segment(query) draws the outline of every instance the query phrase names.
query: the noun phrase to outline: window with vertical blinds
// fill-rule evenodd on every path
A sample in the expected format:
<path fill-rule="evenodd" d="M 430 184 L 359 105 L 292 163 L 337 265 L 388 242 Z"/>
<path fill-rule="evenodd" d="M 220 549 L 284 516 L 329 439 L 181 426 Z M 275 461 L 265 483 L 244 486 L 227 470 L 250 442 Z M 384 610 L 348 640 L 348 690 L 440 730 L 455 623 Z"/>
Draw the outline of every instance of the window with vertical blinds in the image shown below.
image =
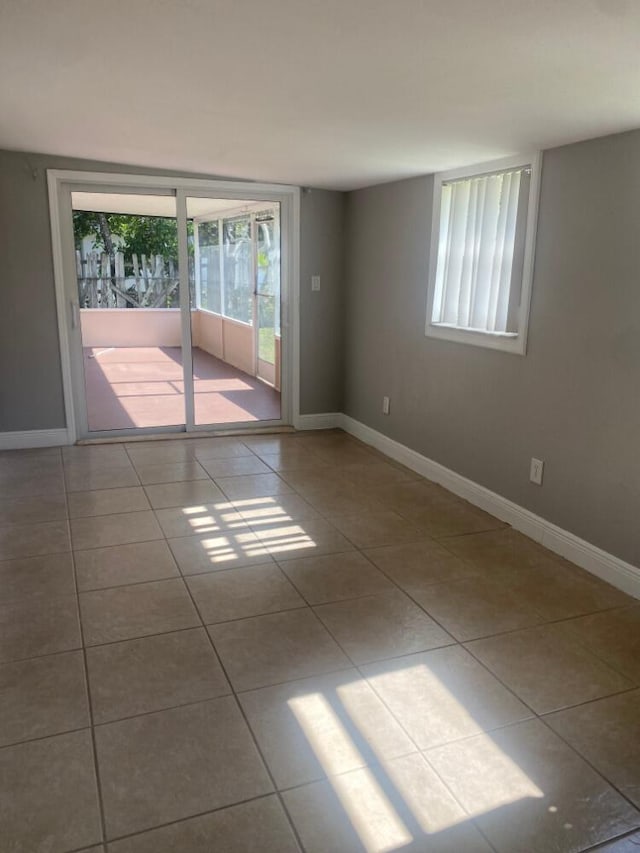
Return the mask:
<path fill-rule="evenodd" d="M 434 234 L 437 257 L 431 283 L 429 327 L 436 330 L 435 336 L 464 340 L 464 337 L 447 335 L 447 329 L 475 333 L 471 342 L 484 343 L 481 336 L 492 339 L 490 346 L 501 348 L 500 338 L 504 338 L 504 348 L 518 349 L 507 342 L 523 333 L 523 298 L 528 299 L 528 288 L 523 288 L 523 277 L 529 233 L 530 203 L 532 188 L 532 163 L 523 163 L 515 166 L 452 178 L 441 176 L 436 181 L 437 230 Z"/>

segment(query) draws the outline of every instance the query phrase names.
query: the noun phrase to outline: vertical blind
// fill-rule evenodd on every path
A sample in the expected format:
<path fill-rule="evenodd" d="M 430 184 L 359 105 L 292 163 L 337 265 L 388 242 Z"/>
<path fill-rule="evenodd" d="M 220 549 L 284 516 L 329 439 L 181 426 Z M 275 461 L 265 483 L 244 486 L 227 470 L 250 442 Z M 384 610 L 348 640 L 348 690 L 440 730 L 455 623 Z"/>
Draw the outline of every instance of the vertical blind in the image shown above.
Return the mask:
<path fill-rule="evenodd" d="M 522 177 L 529 168 L 518 169 L 453 181 L 442 185 L 439 241 L 432 321 L 464 328 L 493 332 L 508 332 L 510 296 Z"/>

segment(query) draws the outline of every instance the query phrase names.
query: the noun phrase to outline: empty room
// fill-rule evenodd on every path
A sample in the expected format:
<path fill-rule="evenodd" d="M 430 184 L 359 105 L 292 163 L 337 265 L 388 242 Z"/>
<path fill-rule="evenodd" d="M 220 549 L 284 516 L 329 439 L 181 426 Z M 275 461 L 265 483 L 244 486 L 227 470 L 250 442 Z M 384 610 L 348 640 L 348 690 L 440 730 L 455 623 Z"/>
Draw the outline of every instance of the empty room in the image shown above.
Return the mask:
<path fill-rule="evenodd" d="M 108 0 L 0 0 L 0 853 L 636 853 L 640 846 L 640 7 L 634 0 L 324 0 Z"/>

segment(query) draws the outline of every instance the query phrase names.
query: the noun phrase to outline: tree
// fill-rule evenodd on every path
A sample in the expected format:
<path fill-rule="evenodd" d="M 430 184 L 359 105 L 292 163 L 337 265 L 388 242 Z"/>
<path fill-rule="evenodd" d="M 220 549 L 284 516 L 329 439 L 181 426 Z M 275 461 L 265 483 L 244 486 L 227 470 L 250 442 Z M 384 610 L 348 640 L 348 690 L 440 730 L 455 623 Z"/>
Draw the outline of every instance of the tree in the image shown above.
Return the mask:
<path fill-rule="evenodd" d="M 127 266 L 131 268 L 131 256 L 135 253 L 140 258 L 143 253 L 148 256 L 162 255 L 165 261 L 172 260 L 177 266 L 178 258 L 177 220 L 172 217 L 163 217 L 126 214 L 102 213 L 90 211 L 74 211 L 73 215 L 75 244 L 78 249 L 86 236 L 95 234 L 94 248 L 105 252 L 113 259 L 115 250 L 113 240 L 115 236 L 120 238 L 118 249 L 124 253 Z M 192 242 L 193 224 L 190 220 L 187 225 L 189 241 L 189 254 L 193 252 Z"/>
<path fill-rule="evenodd" d="M 175 272 L 178 265 L 178 244 L 177 221 L 175 217 L 148 216 L 133 214 L 122 214 L 91 211 L 73 211 L 74 236 L 76 248 L 80 249 L 85 237 L 94 236 L 93 249 L 106 253 L 108 259 L 108 276 L 111 280 L 111 286 L 99 298 L 106 308 L 114 298 L 118 308 L 123 301 L 127 306 L 158 307 L 173 307 L 177 299 L 178 279 Z M 139 290 L 137 274 L 134 269 L 133 258 L 134 253 L 140 263 L 143 255 L 147 255 L 147 269 L 154 268 L 150 286 Z M 193 237 L 193 221 L 187 221 L 187 230 L 190 274 L 192 275 Z M 124 258 L 124 278 L 122 271 L 117 272 L 116 255 L 120 251 Z M 162 256 L 161 273 L 157 271 L 153 256 Z M 85 307 L 97 307 L 92 303 L 98 301 L 97 290 L 89 298 L 90 304 Z M 136 274 L 135 286 L 129 277 Z M 104 276 L 104 267 L 101 266 L 100 278 Z M 91 280 L 82 278 L 85 283 Z"/>
<path fill-rule="evenodd" d="M 73 215 L 74 231 L 74 237 L 77 249 L 80 248 L 83 238 L 91 234 L 95 234 L 97 239 L 95 243 L 96 247 L 103 249 L 109 256 L 113 255 L 114 249 L 112 238 L 113 234 L 110 221 L 111 216 L 104 213 L 85 211 L 74 211 Z"/>

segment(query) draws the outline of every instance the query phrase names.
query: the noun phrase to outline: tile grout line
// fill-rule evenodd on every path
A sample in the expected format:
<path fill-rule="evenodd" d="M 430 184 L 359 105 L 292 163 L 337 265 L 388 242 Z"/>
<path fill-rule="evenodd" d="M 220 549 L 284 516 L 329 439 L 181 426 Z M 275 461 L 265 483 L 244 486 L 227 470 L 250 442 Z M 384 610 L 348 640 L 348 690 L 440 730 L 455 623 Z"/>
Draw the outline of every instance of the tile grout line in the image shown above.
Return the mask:
<path fill-rule="evenodd" d="M 640 680 L 636 679 L 623 670 L 617 663 L 609 662 L 600 651 L 592 648 L 585 642 L 577 637 L 570 639 L 582 649 L 631 683 L 636 687 L 640 687 Z M 592 616 L 596 616 L 618 610 L 625 610 L 638 606 L 633 604 L 609 608 L 578 615 L 561 621 L 568 623 Z"/>
<path fill-rule="evenodd" d="M 502 680 L 502 678 L 489 667 L 489 665 L 476 655 L 473 649 L 467 648 L 467 645 L 476 641 L 465 641 L 459 643 L 468 653 L 508 690 L 521 702 L 529 708 L 536 717 L 540 717 L 589 704 L 593 702 L 613 696 L 631 692 L 639 688 L 640 684 L 634 684 L 629 678 L 630 687 L 622 689 L 567 706 L 540 714 L 533 709 L 530 705 Z M 512 631 L 483 638 L 481 639 L 493 639 L 493 636 L 500 637 L 516 632 Z M 530 627 L 534 628 L 542 628 L 546 625 L 539 625 Z M 530 630 L 527 628 L 518 630 Z"/>
<path fill-rule="evenodd" d="M 349 666 L 342 667 L 307 676 L 301 676 L 254 687 L 231 691 L 239 696 L 265 689 L 282 686 L 313 678 L 337 674 L 355 668 L 362 678 L 369 683 L 369 677 L 362 671 L 363 667 L 400 661 L 406 658 L 455 647 L 464 648 L 463 644 L 456 641 L 447 645 L 434 647 L 391 657 L 379 658 L 363 663 L 357 664 L 349 657 Z M 167 631 L 115 640 L 86 647 L 86 650 L 102 648 L 121 644 L 138 642 L 150 639 L 193 631 L 206 630 L 208 626 L 223 624 L 291 612 L 293 610 L 309 610 L 311 606 L 304 606 L 246 617 L 242 619 L 215 623 L 205 623 L 201 625 L 175 629 Z M 531 717 L 483 730 L 484 732 L 497 731 L 527 720 L 546 717 L 640 690 L 639 686 L 635 685 L 609 694 L 541 713 L 536 712 L 532 709 L 505 684 L 500 684 L 531 711 Z M 211 696 L 147 711 L 106 720 L 94 723 L 96 727 L 127 719 L 131 719 L 183 707 L 200 704 L 225 695 L 229 696 L 231 692 Z M 67 655 L 82 651 L 81 647 L 5 662 L 1 666 L 28 662 L 45 658 Z M 16 741 L 0 746 L 0 750 L 19 744 L 41 740 L 60 734 L 84 730 L 91 726 L 80 726 L 75 728 L 27 739 Z M 499 680 L 497 676 L 481 661 L 476 659 L 491 676 Z M 455 739 L 455 743 L 477 735 L 466 735 Z M 339 647 L 344 651 L 330 631 L 326 629 Z M 385 700 L 380 696 L 380 700 L 386 705 Z"/>
<path fill-rule="evenodd" d="M 306 676 L 290 680 L 234 692 L 224 669 L 229 686 L 229 692 L 215 694 L 201 698 L 123 716 L 120 716 L 93 723 L 94 728 L 108 726 L 112 724 L 159 714 L 166 712 L 209 703 L 220 698 L 229 698 L 239 696 L 274 687 L 281 687 L 302 680 L 340 674 L 356 668 L 351 666 L 344 669 L 333 670 L 316 675 Z M 87 731 L 91 730 L 91 724 L 70 729 L 66 729 L 48 734 L 16 741 L 0 746 L 0 751 L 24 744 L 46 740 L 59 735 L 75 733 L 81 731 Z M 186 630 L 197 631 L 206 630 L 205 626 L 196 626 Z M 168 636 L 168 634 L 163 634 L 158 636 Z M 417 746 L 415 752 L 420 751 Z"/>
<path fill-rule="evenodd" d="M 599 778 L 603 780 L 630 806 L 639 818 L 639 822 L 635 829 L 640 828 L 640 808 L 619 788 L 617 784 L 596 767 L 588 757 L 584 755 L 561 734 L 552 727 L 543 716 L 536 717 L 546 728 L 550 732 L 557 737 L 595 773 Z M 606 840 L 598 843 L 606 843 Z"/>
<path fill-rule="evenodd" d="M 0 745 L 0 752 L 19 746 L 27 744 L 35 743 L 63 735 L 73 734 L 84 731 L 90 732 L 91 724 L 83 726 L 78 726 L 73 728 L 54 731 L 48 734 L 16 740 L 6 744 Z M 73 650 L 77 651 L 81 650 Z"/>
<path fill-rule="evenodd" d="M 540 628 L 550 625 L 555 625 L 594 615 L 636 606 L 633 603 L 629 604 L 608 606 L 580 614 L 549 619 L 534 608 L 535 615 L 543 621 L 518 628 L 513 628 L 493 633 L 465 639 L 459 639 L 427 609 L 427 607 L 415 599 L 410 591 L 401 586 L 396 580 L 381 567 L 374 563 L 365 551 L 374 549 L 368 547 L 362 549 L 354 546 L 362 555 L 405 595 L 409 598 L 448 634 L 458 643 L 462 645 L 478 641 L 520 632 L 526 630 Z M 470 575 L 449 582 L 445 581 L 438 581 L 428 586 L 449 586 L 464 583 L 475 578 L 482 578 L 482 575 Z M 594 652 L 590 652 L 596 657 L 627 679 L 632 681 L 625 673 L 618 671 L 614 665 L 609 663 Z M 589 647 L 576 640 L 579 645 L 590 651 Z M 351 599 L 340 599 L 343 600 L 353 600 L 369 596 L 358 596 Z M 409 544 L 416 544 L 412 540 L 398 545 Z M 372 595 L 384 595 L 384 593 L 378 593 Z M 392 545 L 379 547 L 396 547 Z M 324 602 L 327 603 L 338 603 L 337 602 Z"/>
<path fill-rule="evenodd" d="M 580 703 L 543 714 L 538 714 L 525 700 L 520 697 L 495 673 L 471 651 L 467 649 L 477 662 L 485 668 L 506 689 L 511 693 L 531 711 L 534 719 L 543 724 L 547 730 L 560 739 L 570 750 L 574 754 L 592 769 L 598 777 L 602 779 L 628 803 L 640 815 L 640 810 L 617 786 L 613 781 L 601 771 L 597 769 L 593 763 L 553 728 L 545 718 L 549 714 L 581 707 L 600 700 L 632 692 L 638 687 L 632 687 L 628 689 L 589 700 Z"/>
<path fill-rule="evenodd" d="M 581 853 L 597 853 L 600 851 L 605 850 L 605 844 L 607 846 L 613 842 L 625 841 L 626 839 L 630 839 L 635 847 L 636 846 L 640 851 L 640 834 L 638 834 L 639 827 L 635 828 L 603 841 L 597 842 L 597 844 L 584 849 Z M 638 839 L 638 842 L 633 841 L 633 837 L 637 835 Z"/>
<path fill-rule="evenodd" d="M 87 708 L 89 716 L 90 731 L 96 788 L 97 801 L 100 820 L 101 842 L 104 848 L 106 837 L 106 819 L 102 793 L 102 789 L 94 724 L 93 706 L 86 649 L 84 638 L 84 629 L 77 582 L 77 576 L 74 553 L 72 549 L 71 556 L 75 591 L 78 625 L 82 650 Z M 73 544 L 71 538 L 71 523 L 68 517 L 68 533 L 71 545 Z M 65 499 L 67 503 L 67 513 L 69 512 L 68 497 L 65 489 Z"/>
<path fill-rule="evenodd" d="M 275 791 L 238 801 L 234 803 L 199 812 L 182 817 L 175 820 L 159 824 L 129 833 L 121 835 L 114 836 L 103 842 L 98 843 L 108 846 L 126 840 L 144 836 L 153 832 L 189 822 L 189 821 L 220 813 L 233 808 L 239 807 L 275 796 Z M 85 853 L 86 847 L 76 848 L 72 851 L 61 851 L 61 853 Z M 190 853 L 186 850 L 179 853 Z"/>
<path fill-rule="evenodd" d="M 516 628 L 511 628 L 488 634 L 483 634 L 469 638 L 456 640 L 463 645 L 510 635 L 526 631 L 544 628 L 548 626 L 561 625 L 572 620 L 614 611 L 625 607 L 614 606 L 587 612 L 576 616 L 555 618 L 550 620 L 540 617 L 542 621 L 526 625 Z M 434 616 L 427 610 L 425 606 L 416 601 L 415 603 L 424 610 L 430 617 L 436 621 Z M 575 644 L 582 645 L 578 640 L 574 640 Z M 607 664 L 612 669 L 616 668 L 611 664 Z M 582 647 L 589 651 L 589 649 L 586 645 Z M 595 657 L 597 657 L 596 653 L 590 652 Z M 469 578 L 463 578 L 461 581 L 467 580 Z M 601 659 L 602 662 L 606 663 L 605 659 Z M 411 597 L 410 592 L 405 593 Z M 453 585 L 459 581 L 453 581 Z M 447 633 L 452 633 L 449 629 Z M 536 616 L 540 615 L 536 612 Z"/>
<path fill-rule="evenodd" d="M 243 708 L 231 679 L 219 653 L 202 617 L 200 610 L 194 597 L 186 582 L 185 587 L 200 620 L 211 648 L 229 686 L 236 706 L 244 722 L 262 764 L 289 824 L 295 839 L 301 851 L 305 850 L 297 829 L 276 784 L 273 774 L 260 746 Z"/>

